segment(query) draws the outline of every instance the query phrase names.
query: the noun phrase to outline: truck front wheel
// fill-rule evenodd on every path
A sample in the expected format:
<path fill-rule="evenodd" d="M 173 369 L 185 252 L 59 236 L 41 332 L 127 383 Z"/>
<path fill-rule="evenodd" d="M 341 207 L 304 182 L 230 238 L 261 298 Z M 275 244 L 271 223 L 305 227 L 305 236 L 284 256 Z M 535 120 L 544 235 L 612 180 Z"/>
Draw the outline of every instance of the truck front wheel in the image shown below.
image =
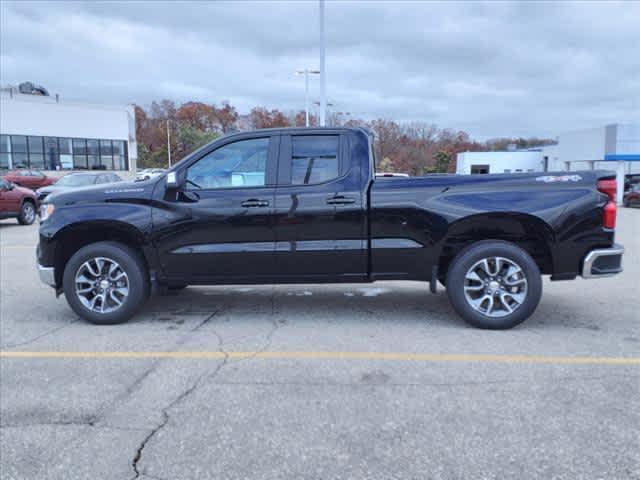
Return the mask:
<path fill-rule="evenodd" d="M 125 245 L 115 242 L 98 242 L 86 246 L 77 251 L 66 264 L 63 276 L 63 287 L 66 299 L 73 310 L 81 317 L 94 324 L 109 325 L 125 322 L 133 316 L 148 296 L 149 282 L 146 266 L 138 253 Z"/>
<path fill-rule="evenodd" d="M 486 329 L 506 329 L 514 327 L 528 318 L 535 310 L 540 300 L 542 292 L 541 274 L 535 262 L 525 250 L 511 243 L 502 241 L 480 241 L 461 251 L 453 261 L 447 275 L 447 294 L 454 309 L 466 322 L 476 327 Z"/>

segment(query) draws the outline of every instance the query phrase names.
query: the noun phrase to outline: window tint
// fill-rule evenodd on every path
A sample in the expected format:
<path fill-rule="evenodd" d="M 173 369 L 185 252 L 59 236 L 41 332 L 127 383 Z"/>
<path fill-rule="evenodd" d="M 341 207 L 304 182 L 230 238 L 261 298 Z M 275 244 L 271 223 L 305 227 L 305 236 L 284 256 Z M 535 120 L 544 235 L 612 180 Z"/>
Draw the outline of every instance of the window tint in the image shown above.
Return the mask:
<path fill-rule="evenodd" d="M 269 144 L 269 138 L 260 138 L 240 141 L 225 145 L 211 152 L 189 168 L 187 172 L 188 189 L 209 189 L 239 187 L 264 186 Z"/>
<path fill-rule="evenodd" d="M 339 177 L 339 163 L 338 156 L 339 136 L 335 135 L 327 135 L 325 136 L 292 136 L 292 158 L 291 183 L 297 185 L 319 183 Z"/>

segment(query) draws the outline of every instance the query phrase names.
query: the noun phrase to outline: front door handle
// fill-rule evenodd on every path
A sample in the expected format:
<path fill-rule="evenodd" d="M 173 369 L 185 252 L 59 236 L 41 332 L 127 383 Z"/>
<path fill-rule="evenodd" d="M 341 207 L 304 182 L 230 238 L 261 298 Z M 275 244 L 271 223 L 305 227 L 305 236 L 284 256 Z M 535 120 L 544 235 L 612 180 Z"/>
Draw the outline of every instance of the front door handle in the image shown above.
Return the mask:
<path fill-rule="evenodd" d="M 265 200 L 255 199 L 251 199 L 241 202 L 241 206 L 246 208 L 257 207 L 265 207 L 269 206 L 269 202 Z"/>
<path fill-rule="evenodd" d="M 346 197 L 341 195 L 336 195 L 336 196 L 328 198 L 326 201 L 327 204 L 332 205 L 342 205 L 351 204 L 355 203 L 355 199 L 350 197 Z"/>

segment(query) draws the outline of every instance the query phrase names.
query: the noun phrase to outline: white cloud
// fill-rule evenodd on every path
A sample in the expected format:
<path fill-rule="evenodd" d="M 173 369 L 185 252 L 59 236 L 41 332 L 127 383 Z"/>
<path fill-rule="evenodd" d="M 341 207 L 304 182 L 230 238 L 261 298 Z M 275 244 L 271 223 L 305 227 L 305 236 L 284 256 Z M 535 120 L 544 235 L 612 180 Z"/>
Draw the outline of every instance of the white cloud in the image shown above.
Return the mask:
<path fill-rule="evenodd" d="M 446 127 L 466 129 L 476 137 L 504 135 L 553 135 L 567 129 L 636 120 L 640 117 L 640 34 L 637 27 L 640 17 L 640 2 L 513 2 L 483 3 L 475 2 L 327 2 L 327 68 L 328 94 L 338 110 L 365 117 L 385 116 L 399 120 L 434 122 Z M 206 3 L 134 2 L 40 3 L 3 1 L 0 5 L 0 82 L 9 84 L 31 79 L 68 98 L 97 101 L 147 103 L 167 96 L 179 101 L 192 99 L 213 102 L 229 100 L 245 111 L 257 104 L 287 110 L 302 108 L 304 95 L 302 78 L 293 76 L 294 69 L 318 66 L 317 2 L 218 2 Z M 312 79 L 312 95 L 317 96 L 318 82 Z"/>

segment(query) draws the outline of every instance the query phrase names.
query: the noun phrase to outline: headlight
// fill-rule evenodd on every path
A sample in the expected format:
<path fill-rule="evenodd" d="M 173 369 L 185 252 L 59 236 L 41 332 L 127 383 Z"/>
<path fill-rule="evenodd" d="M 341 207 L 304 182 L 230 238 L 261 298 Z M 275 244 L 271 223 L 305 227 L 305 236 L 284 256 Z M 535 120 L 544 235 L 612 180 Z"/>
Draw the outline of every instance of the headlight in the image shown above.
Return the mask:
<path fill-rule="evenodd" d="M 55 209 L 54 205 L 50 203 L 45 203 L 40 206 L 40 221 L 42 222 L 48 219 L 53 213 Z"/>

